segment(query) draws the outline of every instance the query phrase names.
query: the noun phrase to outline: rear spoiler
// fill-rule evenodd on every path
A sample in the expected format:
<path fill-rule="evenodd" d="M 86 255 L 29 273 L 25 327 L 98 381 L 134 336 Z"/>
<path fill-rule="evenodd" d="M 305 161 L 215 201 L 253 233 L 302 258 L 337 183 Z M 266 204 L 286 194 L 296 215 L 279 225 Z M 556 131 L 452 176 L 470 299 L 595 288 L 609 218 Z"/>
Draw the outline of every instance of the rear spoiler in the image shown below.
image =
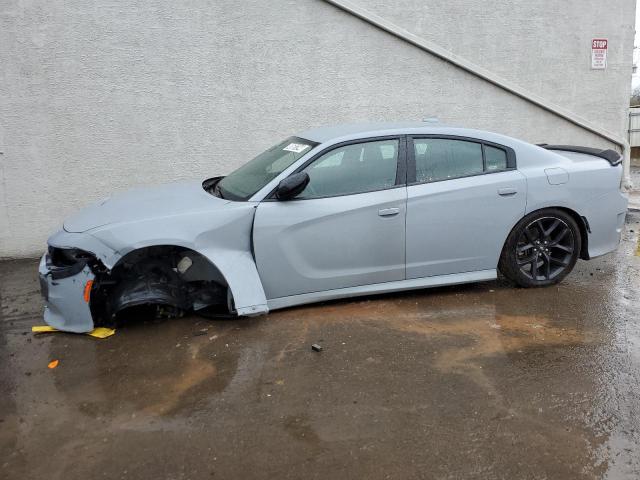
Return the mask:
<path fill-rule="evenodd" d="M 621 164 L 623 157 L 617 152 L 610 149 L 602 150 L 595 148 L 577 146 L 563 145 L 551 145 L 542 143 L 536 145 L 542 148 L 549 150 L 565 151 L 586 154 L 602 158 L 608 161 L 613 166 Z"/>

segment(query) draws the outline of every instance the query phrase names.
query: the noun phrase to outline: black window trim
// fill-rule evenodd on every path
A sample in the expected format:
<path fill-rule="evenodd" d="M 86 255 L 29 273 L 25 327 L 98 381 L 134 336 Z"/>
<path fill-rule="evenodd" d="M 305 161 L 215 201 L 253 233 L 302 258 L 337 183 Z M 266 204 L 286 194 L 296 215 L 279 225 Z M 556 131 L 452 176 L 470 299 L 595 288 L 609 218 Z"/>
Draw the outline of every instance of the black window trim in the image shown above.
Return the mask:
<path fill-rule="evenodd" d="M 426 184 L 484 175 L 501 173 L 517 169 L 516 155 L 514 150 L 510 147 L 485 140 L 476 138 L 452 135 L 432 134 L 413 134 L 407 136 L 406 154 L 407 160 L 407 186 Z M 416 181 L 416 174 L 417 169 L 415 155 L 414 139 L 439 139 L 465 141 L 475 143 L 479 143 L 481 146 L 483 166 L 483 172 L 443 179 L 427 181 Z M 486 165 L 485 145 L 502 150 L 506 153 L 507 168 L 498 170 L 486 171 Z"/>
<path fill-rule="evenodd" d="M 309 198 L 295 198 L 286 201 L 292 201 L 313 200 L 327 198 L 332 198 L 362 194 L 395 189 L 401 187 L 405 187 L 407 183 L 407 135 L 402 134 L 395 135 L 368 137 L 355 139 L 334 144 L 317 153 L 294 171 L 289 176 L 300 172 L 316 160 L 334 150 L 345 146 L 366 143 L 389 140 L 398 140 L 398 149 L 395 184 L 391 186 L 352 193 L 348 193 L 333 195 L 320 196 Z M 274 197 L 277 186 L 266 196 L 264 201 L 279 201 Z"/>

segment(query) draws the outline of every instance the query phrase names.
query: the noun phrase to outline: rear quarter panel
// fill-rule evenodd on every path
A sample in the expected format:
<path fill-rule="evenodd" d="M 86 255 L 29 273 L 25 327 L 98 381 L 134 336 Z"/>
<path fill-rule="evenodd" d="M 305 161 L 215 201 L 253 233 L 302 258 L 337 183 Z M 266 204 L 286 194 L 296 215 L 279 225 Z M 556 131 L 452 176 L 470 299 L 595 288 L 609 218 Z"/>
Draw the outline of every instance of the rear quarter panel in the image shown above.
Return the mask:
<path fill-rule="evenodd" d="M 588 251 L 590 257 L 600 256 L 616 249 L 619 243 L 621 231 L 627 207 L 627 198 L 620 190 L 620 183 L 622 175 L 622 165 L 611 166 L 609 162 L 601 158 L 579 153 L 567 152 L 557 153 L 531 145 L 531 148 L 523 148 L 518 157 L 518 167 L 527 179 L 527 214 L 543 208 L 558 207 L 571 209 L 586 219 L 589 227 L 588 238 Z M 566 182 L 557 172 L 566 171 Z M 546 175 L 553 168 L 554 175 Z M 556 182 L 559 177 L 561 183 Z"/>

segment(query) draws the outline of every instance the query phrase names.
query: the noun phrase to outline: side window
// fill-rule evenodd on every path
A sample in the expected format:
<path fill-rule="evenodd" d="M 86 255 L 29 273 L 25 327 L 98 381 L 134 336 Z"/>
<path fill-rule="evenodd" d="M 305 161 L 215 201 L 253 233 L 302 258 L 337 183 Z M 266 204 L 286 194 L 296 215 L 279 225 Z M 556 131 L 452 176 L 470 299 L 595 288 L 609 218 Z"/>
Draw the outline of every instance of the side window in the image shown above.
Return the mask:
<path fill-rule="evenodd" d="M 509 162 L 506 150 L 484 144 L 484 160 L 483 156 L 483 146 L 478 142 L 450 139 L 428 138 L 413 138 L 416 167 L 416 182 L 430 182 L 456 178 L 490 172 L 496 172 L 505 170 L 509 168 Z"/>
<path fill-rule="evenodd" d="M 496 171 L 503 170 L 507 168 L 507 156 L 505 151 L 501 149 L 485 145 L 485 149 L 486 171 Z"/>
<path fill-rule="evenodd" d="M 306 188 L 297 198 L 305 199 L 352 194 L 389 188 L 395 185 L 399 143 L 398 139 L 388 140 L 354 144 L 334 149 L 318 158 L 304 170 L 310 176 L 310 181 Z"/>
<path fill-rule="evenodd" d="M 482 173 L 484 170 L 482 148 L 480 143 L 458 140 L 432 138 L 414 139 L 414 143 L 416 167 L 416 182 L 428 182 L 448 179 Z"/>

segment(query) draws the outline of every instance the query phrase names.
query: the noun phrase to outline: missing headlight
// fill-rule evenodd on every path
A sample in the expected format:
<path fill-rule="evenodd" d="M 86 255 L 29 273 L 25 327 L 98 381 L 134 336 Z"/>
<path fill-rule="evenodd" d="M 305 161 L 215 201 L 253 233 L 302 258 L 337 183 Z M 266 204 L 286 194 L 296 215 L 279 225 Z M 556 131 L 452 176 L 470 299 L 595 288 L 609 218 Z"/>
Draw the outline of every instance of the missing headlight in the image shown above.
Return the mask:
<path fill-rule="evenodd" d="M 86 262 L 95 257 L 90 253 L 79 249 L 71 248 L 61 248 L 49 246 L 48 251 L 50 262 L 51 265 L 57 267 L 66 267 L 74 265 L 80 261 Z"/>
<path fill-rule="evenodd" d="M 79 249 L 69 248 L 61 248 L 49 246 L 48 248 L 47 263 L 52 279 L 60 279 L 72 276 L 77 274 L 88 264 L 91 266 L 97 262 L 95 256 L 88 252 Z"/>

